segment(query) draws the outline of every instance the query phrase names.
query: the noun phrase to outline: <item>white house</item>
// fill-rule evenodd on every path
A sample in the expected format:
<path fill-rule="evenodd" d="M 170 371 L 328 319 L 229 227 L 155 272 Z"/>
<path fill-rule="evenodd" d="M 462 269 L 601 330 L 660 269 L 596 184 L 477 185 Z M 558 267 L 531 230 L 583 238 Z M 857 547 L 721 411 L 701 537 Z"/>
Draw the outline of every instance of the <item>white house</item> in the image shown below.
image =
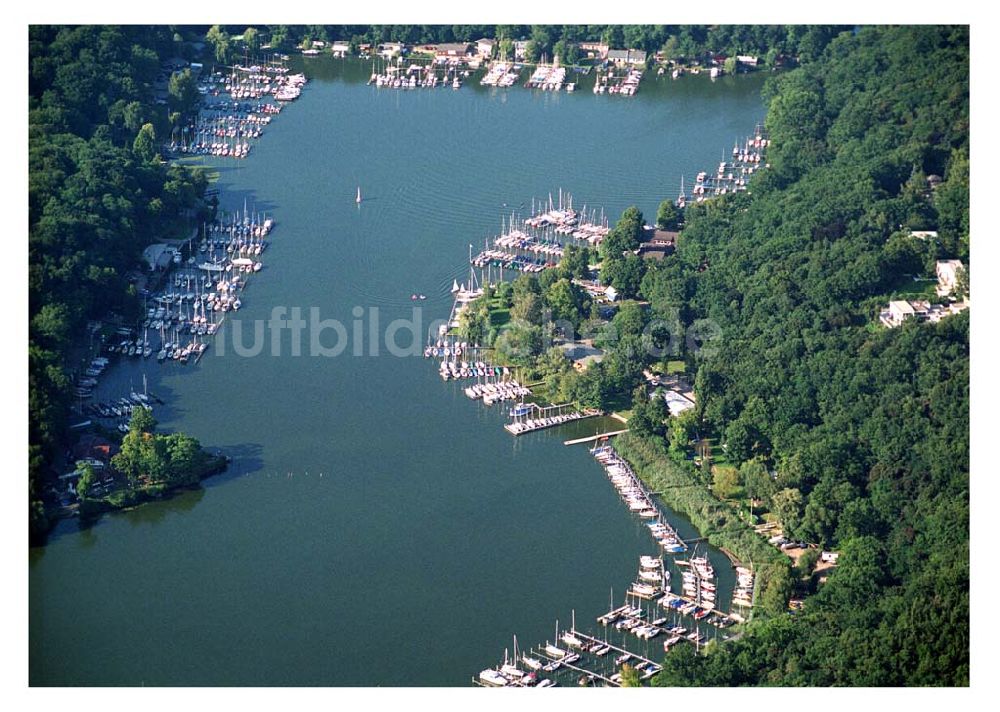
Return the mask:
<path fill-rule="evenodd" d="M 956 288 L 959 277 L 964 270 L 963 264 L 958 260 L 943 260 L 936 263 L 936 272 L 938 280 L 938 284 L 936 291 L 938 296 L 947 296 Z"/>
<path fill-rule="evenodd" d="M 403 54 L 404 48 L 404 44 L 397 42 L 389 42 L 378 45 L 378 54 L 384 58 L 389 59 L 393 58 L 395 56 Z"/>
<path fill-rule="evenodd" d="M 629 49 L 621 50 L 612 49 L 607 52 L 607 61 L 618 66 L 632 66 L 641 65 L 646 62 L 646 52 L 642 50 Z"/>
<path fill-rule="evenodd" d="M 880 312 L 880 320 L 886 327 L 893 328 L 899 326 L 906 320 L 914 317 L 916 313 L 910 302 L 903 300 L 889 301 L 888 309 Z"/>
<path fill-rule="evenodd" d="M 970 306 L 967 297 L 964 301 L 945 304 L 932 304 L 926 300 L 907 300 L 890 301 L 888 309 L 881 311 L 879 317 L 882 324 L 890 328 L 898 327 L 907 320 L 912 319 L 923 321 L 937 322 L 946 317 L 960 313 Z"/>
<path fill-rule="evenodd" d="M 581 42 L 579 45 L 580 50 L 586 53 L 590 57 L 596 57 L 602 60 L 606 58 L 610 47 L 606 44 L 599 42 Z"/>
<path fill-rule="evenodd" d="M 476 41 L 477 52 L 480 56 L 487 59 L 492 56 L 496 41 L 488 38 L 483 38 Z"/>
<path fill-rule="evenodd" d="M 334 56 L 343 58 L 347 56 L 350 51 L 349 44 L 346 42 L 334 42 L 331 47 L 331 51 Z"/>
<path fill-rule="evenodd" d="M 671 415 L 675 417 L 695 407 L 695 403 L 678 392 L 671 390 L 664 390 L 663 397 L 667 405 Z"/>

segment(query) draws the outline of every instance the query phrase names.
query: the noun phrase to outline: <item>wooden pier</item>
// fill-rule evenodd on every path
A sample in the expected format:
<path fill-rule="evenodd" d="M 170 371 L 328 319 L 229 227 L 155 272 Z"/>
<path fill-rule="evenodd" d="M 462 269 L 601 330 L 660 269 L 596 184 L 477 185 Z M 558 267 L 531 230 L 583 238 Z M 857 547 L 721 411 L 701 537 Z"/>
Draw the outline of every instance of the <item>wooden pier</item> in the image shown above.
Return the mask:
<path fill-rule="evenodd" d="M 574 629 L 570 632 L 575 636 L 583 640 L 590 642 L 591 645 L 598 643 L 605 645 L 621 654 L 628 654 L 643 665 L 654 665 L 657 671 L 651 674 L 647 673 L 643 677 L 643 680 L 662 670 L 662 665 L 639 654 L 634 652 L 617 646 L 607 641 L 579 632 Z M 620 687 L 620 683 L 611 683 Z"/>
<path fill-rule="evenodd" d="M 564 658 L 557 658 L 550 655 L 542 649 L 540 650 L 532 650 L 531 652 L 547 660 L 560 662 L 561 666 L 581 673 L 592 678 L 598 678 L 610 685 L 616 687 L 620 687 L 620 683 L 615 682 L 609 678 L 600 673 L 573 665 L 564 661 Z"/>
<path fill-rule="evenodd" d="M 736 555 L 725 548 L 720 546 L 719 549 L 730 561 L 731 565 L 735 568 L 735 567 L 743 565 L 740 559 Z"/>
<path fill-rule="evenodd" d="M 564 445 L 566 446 L 591 442 L 623 434 L 630 431 L 627 429 L 620 430 L 582 438 L 564 441 Z"/>

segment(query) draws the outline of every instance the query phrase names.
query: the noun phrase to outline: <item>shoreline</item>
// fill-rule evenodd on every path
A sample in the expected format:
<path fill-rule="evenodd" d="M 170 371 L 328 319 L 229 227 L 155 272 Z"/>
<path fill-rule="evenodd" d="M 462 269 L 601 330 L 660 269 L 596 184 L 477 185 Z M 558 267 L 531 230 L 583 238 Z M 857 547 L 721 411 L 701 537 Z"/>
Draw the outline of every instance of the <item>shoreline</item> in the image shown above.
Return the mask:
<path fill-rule="evenodd" d="M 168 499 L 182 491 L 200 489 L 202 482 L 210 477 L 226 472 L 231 462 L 231 457 L 220 454 L 209 454 L 204 465 L 197 474 L 197 482 L 184 481 L 173 484 L 155 484 L 127 493 L 128 498 L 119 503 L 111 502 L 108 497 L 93 499 L 87 498 L 77 503 L 72 512 L 67 512 L 65 507 L 56 518 L 55 522 L 76 517 L 83 523 L 90 524 L 96 523 L 104 514 L 122 511 L 130 511 L 150 502 Z"/>
<path fill-rule="evenodd" d="M 239 295 L 263 266 L 261 261 L 254 262 L 247 255 L 259 260 L 258 256 L 269 243 L 265 241 L 272 223 L 270 218 L 261 223 L 255 211 L 251 220 L 245 203 L 241 214 L 237 207 L 229 233 L 224 228 L 225 210 L 219 218 L 218 189 L 209 187 L 219 178 L 219 166 L 204 166 L 204 159 L 224 157 L 238 159 L 247 159 L 251 139 L 255 144 L 264 136 L 262 131 L 253 136 L 248 133 L 244 137 L 246 150 L 242 153 L 208 149 L 207 145 L 196 151 L 175 150 L 175 146 L 164 144 L 161 148 L 161 161 L 170 166 L 177 165 L 202 171 L 206 177 L 212 177 L 200 199 L 204 205 L 211 206 L 209 196 L 215 201 L 212 225 L 215 234 L 211 234 L 207 223 L 203 223 L 204 231 L 195 225 L 186 238 L 182 237 L 159 239 L 164 244 L 183 246 L 186 242 L 190 247 L 188 261 L 175 259 L 161 272 L 156 272 L 164 296 L 170 291 L 169 297 L 174 297 L 172 283 L 186 278 L 189 290 L 192 277 L 187 271 L 197 264 L 199 269 L 205 267 L 196 261 L 200 252 L 204 260 L 208 243 L 212 245 L 210 259 L 215 259 L 216 250 L 221 248 L 223 259 L 229 261 L 228 269 L 220 271 L 226 281 L 219 284 L 219 300 L 212 309 L 212 303 L 195 301 L 192 305 L 190 334 L 192 339 L 182 353 L 180 348 L 181 332 L 188 334 L 188 324 L 179 322 L 174 327 L 178 359 L 174 358 L 173 349 L 167 355 L 166 329 L 169 319 L 161 330 L 160 353 L 155 357 L 159 365 L 179 359 L 183 365 L 190 360 L 197 364 L 209 346 L 209 340 L 219 331 L 230 308 L 235 312 L 241 302 Z M 218 454 L 206 454 L 207 460 L 197 473 L 192 472 L 176 484 L 161 483 L 134 490 L 119 490 L 98 499 L 78 498 L 71 492 L 73 500 L 70 504 L 50 503 L 45 507 L 46 524 L 44 530 L 30 536 L 32 546 L 45 546 L 51 533 L 61 520 L 77 517 L 84 519 L 96 519 L 108 512 L 128 510 L 168 496 L 180 489 L 197 487 L 205 478 L 226 471 L 231 458 Z M 268 122 L 297 97 L 306 78 L 290 75 L 285 67 L 275 81 L 274 90 L 255 97 L 257 110 Z M 249 80 L 243 79 L 227 84 L 214 75 L 207 75 L 213 84 L 222 84 L 222 91 L 201 96 L 189 120 L 192 133 L 205 121 L 212 121 L 204 113 L 213 111 L 211 103 L 222 93 L 235 99 L 237 94 Z M 118 434 L 97 419 L 112 416 L 99 412 L 95 414 L 88 413 L 87 408 L 93 409 L 93 404 L 89 402 L 85 408 L 81 408 L 80 417 L 92 417 L 96 424 L 89 427 L 91 431 L 116 441 Z M 145 342 L 148 352 L 144 355 L 140 346 L 135 355 L 142 359 L 156 353 L 150 347 L 148 332 L 154 314 L 149 310 L 149 317 L 146 321 Z M 97 355 L 118 353 L 113 344 L 108 347 L 98 346 Z M 206 313 L 218 311 L 220 306 L 224 306 L 218 321 L 213 313 L 209 324 Z M 122 350 L 120 359 L 115 359 L 115 365 L 133 355 Z M 285 86 L 294 88 L 293 96 L 280 94 L 278 90 L 289 91 Z M 206 327 L 194 330 L 199 318 Z M 239 104 L 232 116 L 241 117 Z M 249 107 L 246 111 L 248 117 L 257 116 Z M 180 316 L 182 308 L 179 300 L 176 307 Z M 205 342 L 198 343 L 199 336 L 206 336 Z M 194 277 L 196 288 L 200 286 L 198 277 Z M 193 245 L 200 235 L 200 246 Z M 196 315 L 201 305 L 202 317 Z M 243 262 L 232 260 L 238 255 Z M 136 326 L 135 333 L 140 334 L 140 327 Z M 239 234 L 237 249 L 233 249 Z M 229 250 L 224 247 L 228 238 Z M 166 314 L 170 315 L 169 301 Z M 182 255 L 179 249 L 175 257 Z M 258 85 L 251 83 L 256 91 Z M 74 438 L 67 442 L 78 442 Z M 196 476 L 196 482 L 189 481 Z"/>

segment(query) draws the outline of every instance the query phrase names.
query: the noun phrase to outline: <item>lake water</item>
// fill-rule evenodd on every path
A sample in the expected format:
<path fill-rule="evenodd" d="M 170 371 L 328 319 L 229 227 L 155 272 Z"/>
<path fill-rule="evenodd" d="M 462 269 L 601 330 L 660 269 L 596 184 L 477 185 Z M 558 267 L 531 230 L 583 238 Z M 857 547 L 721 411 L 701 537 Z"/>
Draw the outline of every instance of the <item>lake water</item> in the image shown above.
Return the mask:
<path fill-rule="evenodd" d="M 148 374 L 149 388 L 167 402 L 155 412 L 163 430 L 182 430 L 235 458 L 228 473 L 206 481 L 205 488 L 104 518 L 87 530 L 63 521 L 46 546 L 30 552 L 30 683 L 38 685 L 460 685 L 501 658 L 514 633 L 523 646 L 552 640 L 555 619 L 588 628 L 635 576 L 638 555 L 655 551 L 645 527 L 628 512 L 585 446 L 563 447 L 562 440 L 594 433 L 601 424 L 590 421 L 514 439 L 502 429 L 505 409 L 470 402 L 455 383 L 442 383 L 430 361 L 384 355 L 309 357 L 307 333 L 302 356 L 292 356 L 287 334 L 279 354 L 246 358 L 212 347 L 198 366 L 135 364 L 113 368 L 105 388 L 125 390 Z M 245 200 L 277 219 L 263 270 L 247 290 L 241 320 L 268 319 L 274 306 L 312 308 L 351 327 L 360 306 L 366 330 L 375 306 L 381 325 L 412 314 L 411 293 L 424 293 L 422 323 L 447 316 L 452 281 L 466 276 L 468 245 L 498 231 L 502 215 L 562 187 L 573 193 L 576 206 L 601 207 L 613 218 L 633 203 L 652 221 L 659 201 L 678 192 L 680 177 L 710 169 L 763 118 L 762 76 L 710 81 L 704 77 L 645 81 L 636 97 L 594 96 L 586 83 L 575 95 L 479 88 L 396 91 L 365 86 L 371 66 L 325 58 L 305 61 L 310 81 L 300 98 L 278 115 L 246 161 L 218 161 L 224 208 L 242 208 Z M 710 552 L 725 589 L 733 578 L 720 552 Z M 682 534 L 694 535 L 689 524 L 675 517 Z M 358 184 L 366 201 L 354 205 Z"/>

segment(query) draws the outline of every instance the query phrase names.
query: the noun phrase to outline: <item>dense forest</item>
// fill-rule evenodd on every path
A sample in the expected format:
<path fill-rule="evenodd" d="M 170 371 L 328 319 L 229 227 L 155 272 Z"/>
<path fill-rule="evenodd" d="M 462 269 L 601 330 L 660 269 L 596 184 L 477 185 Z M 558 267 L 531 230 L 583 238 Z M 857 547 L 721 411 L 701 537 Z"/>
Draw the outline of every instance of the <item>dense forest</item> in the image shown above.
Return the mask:
<path fill-rule="evenodd" d="M 185 225 L 182 212 L 200 206 L 206 179 L 199 173 L 163 163 L 158 156 L 156 136 L 165 136 L 191 105 L 175 80 L 164 104 L 156 103 L 153 86 L 162 75 L 161 62 L 173 56 L 182 39 L 163 27 L 66 27 L 34 26 L 29 31 L 29 458 L 31 532 L 37 536 L 48 527 L 43 499 L 45 484 L 64 444 L 69 408 L 71 353 L 80 346 L 87 321 L 116 314 L 130 321 L 141 305 L 127 275 L 139 266 L 142 248 L 162 237 L 173 237 Z"/>
<path fill-rule="evenodd" d="M 969 151 L 968 32 L 964 27 L 868 28 L 836 37 L 817 61 L 771 80 L 766 90 L 771 169 L 755 180 L 750 193 L 689 208 L 676 255 L 641 283 L 654 311 L 679 312 L 685 323 L 708 318 L 722 329 L 712 357 L 695 358 L 698 428 L 721 436 L 746 488 L 780 519 L 789 535 L 842 551 L 839 566 L 796 615 L 760 616 L 740 639 L 696 659 L 685 650 L 669 655 L 659 685 L 793 684 L 798 685 L 966 685 L 969 678 L 969 312 L 933 324 L 909 323 L 898 329 L 872 328 L 879 309 L 904 275 L 926 275 L 936 258 L 969 258 Z M 938 230 L 939 241 L 910 238 L 910 230 Z M 670 459 L 664 439 L 649 433 L 650 446 Z M 944 179 L 931 190 L 925 178 L 933 173 Z"/>

